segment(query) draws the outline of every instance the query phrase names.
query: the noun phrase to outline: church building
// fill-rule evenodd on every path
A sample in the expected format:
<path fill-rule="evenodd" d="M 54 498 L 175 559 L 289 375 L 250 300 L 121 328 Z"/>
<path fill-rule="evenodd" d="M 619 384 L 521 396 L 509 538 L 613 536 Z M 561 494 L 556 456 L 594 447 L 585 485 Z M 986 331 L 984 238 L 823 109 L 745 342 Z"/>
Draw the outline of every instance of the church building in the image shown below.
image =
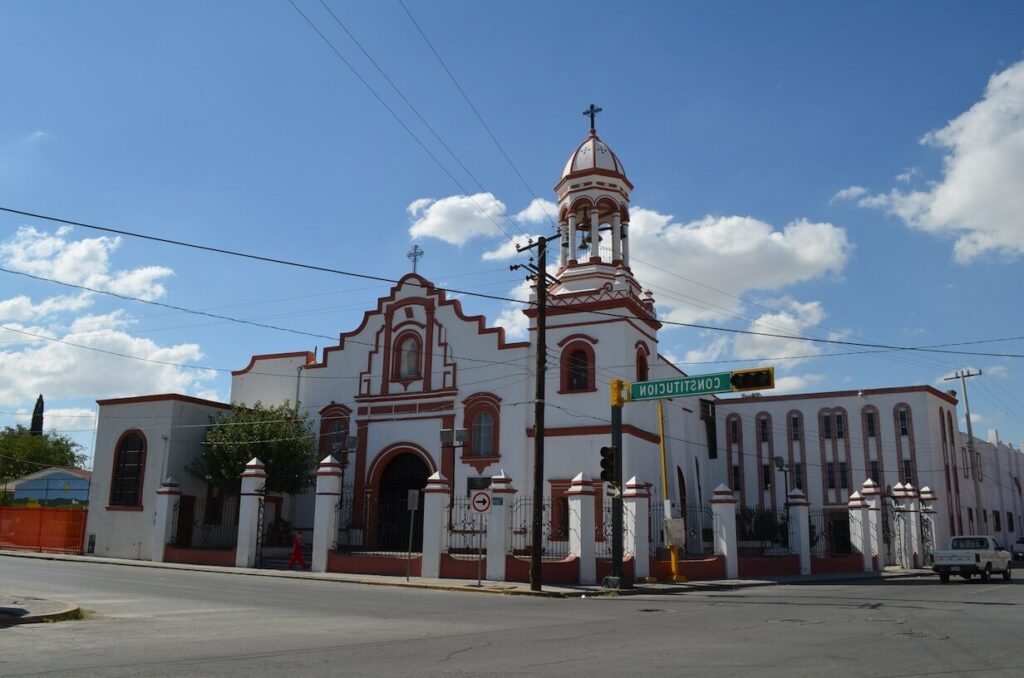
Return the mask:
<path fill-rule="evenodd" d="M 422 490 L 435 472 L 447 481 L 453 505 L 500 475 L 528 494 L 533 473 L 535 373 L 537 328 L 536 307 L 524 311 L 530 320 L 529 341 L 508 341 L 502 328 L 489 326 L 484 317 L 464 314 L 461 303 L 415 272 L 404 276 L 349 330 L 319 356 L 309 350 L 254 356 L 232 376 L 230 403 L 299 403 L 315 422 L 317 459 L 334 456 L 343 480 L 338 544 L 404 550 L 409 490 Z M 680 514 L 690 506 L 706 506 L 719 484 L 735 489 L 739 506 L 783 510 L 788 490 L 802 489 L 815 508 L 843 514 L 852 494 L 871 476 L 883 489 L 899 484 L 929 485 L 939 498 L 939 540 L 965 529 L 956 469 L 962 434 L 954 428 L 957 399 L 927 386 L 723 400 L 681 397 L 665 401 L 663 431 L 654 401 L 627 403 L 622 414 L 623 478 L 634 478 L 652 493 L 650 504 Z M 659 324 L 654 299 L 630 267 L 630 181 L 620 160 L 592 127 L 586 139 L 571 153 L 554 188 L 558 204 L 558 239 L 548 247 L 559 266 L 548 286 L 546 312 L 545 501 L 550 502 L 547 540 L 565 540 L 567 490 L 580 472 L 593 487 L 598 523 L 609 502 L 600 478 L 600 448 L 610 444 L 610 380 L 649 381 L 685 375 L 659 353 Z M 102 555 L 160 560 L 164 546 L 152 538 L 155 502 L 162 480 L 175 479 L 179 493 L 176 545 L 217 544 L 216 531 L 205 530 L 216 497 L 184 468 L 200 451 L 204 423 L 229 405 L 168 394 L 101 400 L 88 528 L 91 552 Z M 268 499 L 266 523 L 285 521 L 294 529 L 313 530 L 315 492 L 303 496 Z M 1001 526 L 1021 529 L 1020 481 L 1003 499 Z M 215 513 L 220 523 L 230 523 L 232 498 L 221 498 Z M 1004 472 L 1020 475 L 1019 452 L 1003 462 Z M 661 442 L 664 435 L 668 494 L 663 496 Z M 652 520 L 651 540 L 661 539 L 657 521 Z M 422 539 L 422 524 L 413 524 L 415 541 Z M 410 514 L 422 523 L 423 510 Z"/>

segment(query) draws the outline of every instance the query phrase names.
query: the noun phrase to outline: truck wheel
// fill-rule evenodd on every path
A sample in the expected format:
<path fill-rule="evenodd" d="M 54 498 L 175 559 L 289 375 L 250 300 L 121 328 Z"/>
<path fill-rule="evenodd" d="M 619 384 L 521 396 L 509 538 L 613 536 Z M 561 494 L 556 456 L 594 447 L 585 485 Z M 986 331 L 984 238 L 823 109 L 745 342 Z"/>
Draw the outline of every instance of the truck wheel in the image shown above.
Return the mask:
<path fill-rule="evenodd" d="M 1008 561 L 1006 567 L 1002 574 L 1003 579 L 1006 581 L 1010 581 L 1012 576 L 1011 571 L 1011 565 Z"/>
<path fill-rule="evenodd" d="M 939 575 L 941 583 L 945 584 L 949 582 L 950 577 L 948 573 L 940 573 L 940 575 Z"/>
<path fill-rule="evenodd" d="M 984 569 L 981 574 L 981 578 L 982 582 L 987 583 L 991 580 L 991 564 L 987 563 Z"/>

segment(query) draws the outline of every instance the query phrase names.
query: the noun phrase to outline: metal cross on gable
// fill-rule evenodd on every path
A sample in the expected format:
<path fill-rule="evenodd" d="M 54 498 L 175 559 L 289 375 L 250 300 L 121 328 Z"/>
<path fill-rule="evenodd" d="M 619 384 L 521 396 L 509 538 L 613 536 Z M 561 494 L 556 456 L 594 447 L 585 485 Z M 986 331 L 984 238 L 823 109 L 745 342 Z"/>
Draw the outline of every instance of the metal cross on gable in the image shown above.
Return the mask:
<path fill-rule="evenodd" d="M 413 262 L 413 273 L 415 274 L 417 271 L 417 266 L 418 260 L 424 256 L 425 252 L 418 245 L 414 244 L 407 254 L 407 258 Z"/>
<path fill-rule="evenodd" d="M 595 131 L 595 118 L 598 113 L 602 112 L 603 109 L 596 107 L 592 102 L 587 110 L 583 111 L 582 115 L 590 117 L 590 125 L 591 131 Z"/>

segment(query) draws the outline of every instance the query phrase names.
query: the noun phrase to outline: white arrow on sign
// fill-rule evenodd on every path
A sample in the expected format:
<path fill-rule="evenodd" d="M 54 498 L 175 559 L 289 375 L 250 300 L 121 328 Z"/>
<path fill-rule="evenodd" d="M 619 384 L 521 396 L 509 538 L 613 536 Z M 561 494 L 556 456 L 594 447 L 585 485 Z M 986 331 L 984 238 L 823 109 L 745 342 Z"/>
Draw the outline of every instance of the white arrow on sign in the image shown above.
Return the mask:
<path fill-rule="evenodd" d="M 486 491 L 476 491 L 471 497 L 471 504 L 472 510 L 476 513 L 481 514 L 490 513 L 492 502 L 490 493 Z"/>

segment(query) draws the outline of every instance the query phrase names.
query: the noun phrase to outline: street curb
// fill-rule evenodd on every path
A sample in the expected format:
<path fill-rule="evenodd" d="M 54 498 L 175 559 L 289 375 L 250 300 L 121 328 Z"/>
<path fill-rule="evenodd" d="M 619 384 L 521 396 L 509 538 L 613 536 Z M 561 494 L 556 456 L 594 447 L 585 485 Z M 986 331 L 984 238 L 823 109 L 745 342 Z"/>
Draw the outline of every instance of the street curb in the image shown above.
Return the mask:
<path fill-rule="evenodd" d="M 0 614 L 0 628 L 11 626 L 35 623 L 54 622 L 80 618 L 81 612 L 80 607 L 76 604 L 63 601 L 49 601 L 64 604 L 64 608 L 53 612 L 30 614 L 20 617 L 7 617 Z"/>
<path fill-rule="evenodd" d="M 0 556 L 5 556 L 66 562 L 205 572 L 246 576 L 377 586 L 382 586 L 499 595 L 556 598 L 605 597 L 647 595 L 664 595 L 680 593 L 726 591 L 761 587 L 791 585 L 809 585 L 871 580 L 884 581 L 888 579 L 918 577 L 931 573 L 923 571 L 880 573 L 852 573 L 819 579 L 793 579 L 771 578 L 730 582 L 726 581 L 681 583 L 657 588 L 647 588 L 643 585 L 629 589 L 576 589 L 554 591 L 550 590 L 534 591 L 524 588 L 477 586 L 461 584 L 447 584 L 396 580 L 360 579 L 358 573 L 347 579 L 329 575 L 343 573 L 317 573 L 302 571 L 269 570 L 147 561 L 138 561 L 88 556 L 76 556 L 0 549 Z"/>

